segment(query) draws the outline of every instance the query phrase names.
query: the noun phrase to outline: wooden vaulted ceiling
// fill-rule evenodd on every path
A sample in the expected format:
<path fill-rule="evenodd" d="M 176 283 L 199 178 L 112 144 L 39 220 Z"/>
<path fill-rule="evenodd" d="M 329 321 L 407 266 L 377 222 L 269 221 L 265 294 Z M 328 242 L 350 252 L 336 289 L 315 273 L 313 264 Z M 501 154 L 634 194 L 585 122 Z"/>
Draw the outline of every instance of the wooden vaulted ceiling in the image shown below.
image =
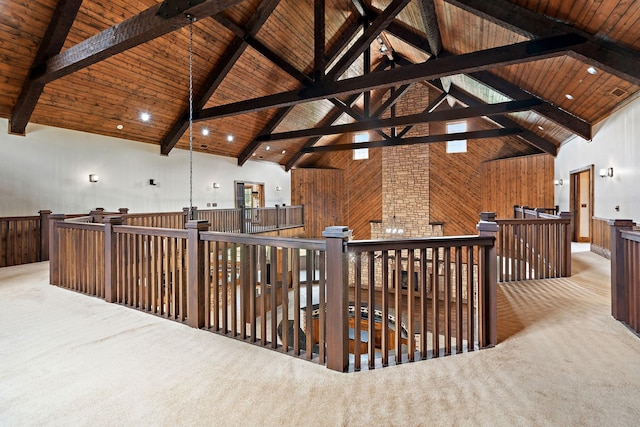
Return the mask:
<path fill-rule="evenodd" d="M 193 35 L 193 141 L 194 150 L 237 158 L 240 165 L 253 158 L 276 162 L 288 168 L 310 163 L 325 150 L 349 149 L 342 135 L 361 130 L 375 130 L 372 146 L 442 141 L 442 135 L 425 135 L 404 140 L 401 129 L 414 124 L 488 116 L 496 129 L 468 134 L 468 138 L 512 138 L 540 152 L 556 153 L 560 143 L 575 134 L 590 140 L 595 124 L 636 95 L 640 87 L 640 1 L 532 0 L 154 0 L 95 2 L 76 0 L 35 0 L 31 1 L 0 1 L 0 92 L 0 116 L 10 118 L 10 133 L 25 134 L 29 122 L 157 144 L 161 153 L 169 154 L 174 147 L 189 148 L 189 60 L 190 30 Z M 433 106 L 408 116 L 395 116 L 392 106 L 415 84 L 426 84 L 443 94 Z M 458 102 L 453 109 L 431 111 L 447 97 Z M 151 120 L 145 123 L 139 120 L 140 112 L 149 112 Z"/>

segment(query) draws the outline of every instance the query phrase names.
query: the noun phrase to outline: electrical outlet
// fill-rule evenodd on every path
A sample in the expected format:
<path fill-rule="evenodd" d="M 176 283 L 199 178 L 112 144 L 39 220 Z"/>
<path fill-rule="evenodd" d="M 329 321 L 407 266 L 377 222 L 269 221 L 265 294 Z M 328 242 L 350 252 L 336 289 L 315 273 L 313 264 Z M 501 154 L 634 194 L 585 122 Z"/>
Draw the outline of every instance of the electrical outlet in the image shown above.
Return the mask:
<path fill-rule="evenodd" d="M 211 203 L 207 203 L 207 207 L 211 207 Z"/>
<path fill-rule="evenodd" d="M 217 203 L 216 202 L 212 202 L 214 203 L 211 203 L 212 208 L 213 207 L 217 207 Z"/>

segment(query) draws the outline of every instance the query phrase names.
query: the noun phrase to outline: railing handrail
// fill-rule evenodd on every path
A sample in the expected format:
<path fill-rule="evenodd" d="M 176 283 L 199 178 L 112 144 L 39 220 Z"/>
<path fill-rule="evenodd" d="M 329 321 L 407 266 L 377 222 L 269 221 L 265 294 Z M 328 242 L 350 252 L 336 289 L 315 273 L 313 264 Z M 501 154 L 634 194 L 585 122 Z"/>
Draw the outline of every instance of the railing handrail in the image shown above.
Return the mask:
<path fill-rule="evenodd" d="M 406 249 L 429 248 L 436 248 L 460 246 L 472 245 L 483 246 L 490 246 L 494 244 L 494 238 L 490 237 L 474 235 L 466 236 L 450 236 L 385 240 L 359 240 L 349 241 L 347 245 L 349 249 L 354 249 L 359 252 L 374 250 L 383 250 L 387 249 L 391 250 Z"/>
<path fill-rule="evenodd" d="M 638 242 L 640 242 L 640 231 L 626 230 L 621 230 L 621 237 L 624 239 L 633 241 Z"/>
<path fill-rule="evenodd" d="M 40 216 L 35 215 L 37 216 L 14 216 L 4 217 L 0 217 L 0 221 L 17 221 L 26 220 L 24 221 L 31 220 L 35 220 L 40 219 Z"/>
<path fill-rule="evenodd" d="M 504 224 L 548 224 L 550 223 L 567 224 L 571 222 L 571 218 L 564 218 L 554 216 L 550 218 L 542 218 L 544 217 L 536 218 L 516 218 L 500 219 L 496 219 L 496 223 L 499 225 Z"/>
<path fill-rule="evenodd" d="M 207 231 L 200 233 L 201 240 L 206 241 L 215 241 L 227 243 L 250 244 L 258 244 L 268 246 L 274 246 L 293 249 L 301 249 L 326 250 L 326 244 L 325 240 L 291 238 L 287 238 L 267 236 L 260 237 L 258 236 L 239 233 L 227 233 Z"/>
<path fill-rule="evenodd" d="M 113 227 L 115 234 L 134 234 L 148 236 L 158 236 L 180 238 L 187 238 L 187 230 L 185 229 L 162 228 L 158 227 L 149 227 L 137 226 L 121 225 L 117 225 Z"/>

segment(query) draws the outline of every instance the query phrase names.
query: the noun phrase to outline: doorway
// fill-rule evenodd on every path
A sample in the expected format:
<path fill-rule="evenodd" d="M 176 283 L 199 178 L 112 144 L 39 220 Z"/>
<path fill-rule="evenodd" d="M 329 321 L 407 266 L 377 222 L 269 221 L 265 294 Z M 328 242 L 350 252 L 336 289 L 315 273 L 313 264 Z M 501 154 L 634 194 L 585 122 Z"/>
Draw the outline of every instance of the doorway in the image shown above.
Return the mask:
<path fill-rule="evenodd" d="M 593 203 L 594 198 L 593 193 L 593 184 L 594 166 L 590 165 L 570 172 L 570 203 L 573 214 L 574 212 L 573 233 L 573 241 L 580 242 L 591 242 L 591 223 L 594 212 Z"/>
<path fill-rule="evenodd" d="M 258 208 L 265 207 L 264 183 L 250 182 L 245 182 L 235 181 L 235 192 L 236 208 L 245 208 L 245 220 L 254 223 L 260 222 L 260 213 Z"/>

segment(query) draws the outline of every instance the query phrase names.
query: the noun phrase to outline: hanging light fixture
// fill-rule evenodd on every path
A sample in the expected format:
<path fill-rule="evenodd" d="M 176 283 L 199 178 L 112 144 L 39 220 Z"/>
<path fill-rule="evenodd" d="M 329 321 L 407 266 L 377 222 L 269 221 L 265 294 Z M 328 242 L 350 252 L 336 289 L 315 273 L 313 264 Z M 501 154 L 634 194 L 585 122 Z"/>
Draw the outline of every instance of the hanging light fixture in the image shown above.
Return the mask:
<path fill-rule="evenodd" d="M 193 15 L 187 14 L 186 16 L 189 21 L 189 220 L 197 220 L 197 212 L 193 205 L 193 24 L 196 19 Z"/>

